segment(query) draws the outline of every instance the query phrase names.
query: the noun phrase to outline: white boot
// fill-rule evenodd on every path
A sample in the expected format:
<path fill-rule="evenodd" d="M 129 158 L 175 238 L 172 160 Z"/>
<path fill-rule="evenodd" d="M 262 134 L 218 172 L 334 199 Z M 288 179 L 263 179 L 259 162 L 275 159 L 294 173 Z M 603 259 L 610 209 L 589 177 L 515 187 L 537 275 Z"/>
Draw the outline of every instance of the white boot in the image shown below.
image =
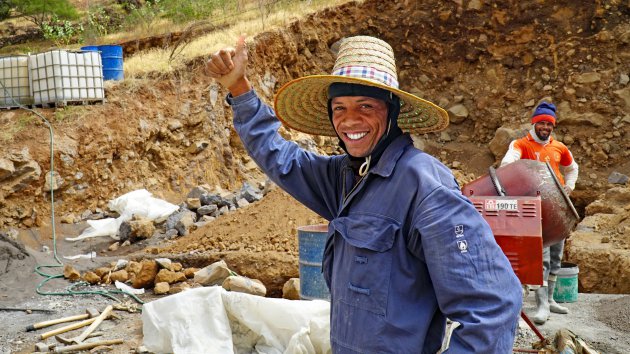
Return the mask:
<path fill-rule="evenodd" d="M 552 312 L 560 314 L 567 314 L 568 312 L 568 308 L 562 306 L 557 303 L 553 298 L 553 293 L 554 295 L 556 281 L 550 281 L 552 280 L 548 281 L 548 300 L 551 313 Z"/>
<path fill-rule="evenodd" d="M 546 322 L 550 314 L 550 307 L 548 299 L 549 294 L 546 286 L 542 286 L 535 291 L 535 295 L 537 310 L 532 319 L 534 323 L 542 325 Z"/>

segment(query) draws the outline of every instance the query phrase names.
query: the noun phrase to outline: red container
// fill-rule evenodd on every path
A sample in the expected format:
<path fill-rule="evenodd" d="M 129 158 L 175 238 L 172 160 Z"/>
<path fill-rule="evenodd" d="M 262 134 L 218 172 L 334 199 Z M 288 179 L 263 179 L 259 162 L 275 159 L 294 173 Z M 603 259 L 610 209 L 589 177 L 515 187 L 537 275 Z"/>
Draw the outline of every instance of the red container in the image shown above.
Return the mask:
<path fill-rule="evenodd" d="M 543 285 L 542 249 L 543 245 L 542 238 L 541 201 L 540 197 L 507 197 L 485 196 L 474 196 L 469 199 L 490 226 L 497 242 L 508 259 L 515 273 L 522 284 Z"/>
<path fill-rule="evenodd" d="M 496 179 L 489 173 L 465 185 L 462 189 L 462 193 L 469 197 L 476 196 L 499 196 L 501 188 L 505 192 L 505 196 L 513 196 L 518 197 L 527 196 L 532 197 L 541 196 L 542 230 L 543 246 L 548 246 L 561 241 L 569 236 L 579 220 L 579 216 L 551 168 L 548 164 L 533 160 L 522 159 L 494 170 Z M 495 184 L 501 185 L 498 189 Z"/>

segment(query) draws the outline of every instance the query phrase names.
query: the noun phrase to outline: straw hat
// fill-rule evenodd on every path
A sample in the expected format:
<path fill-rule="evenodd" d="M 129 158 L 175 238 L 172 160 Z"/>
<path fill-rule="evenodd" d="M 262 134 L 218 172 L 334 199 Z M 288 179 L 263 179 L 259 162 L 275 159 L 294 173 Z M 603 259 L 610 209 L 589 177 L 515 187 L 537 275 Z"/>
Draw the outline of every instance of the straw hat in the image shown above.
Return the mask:
<path fill-rule="evenodd" d="M 448 125 L 448 115 L 446 111 L 432 103 L 398 88 L 397 71 L 393 51 L 390 45 L 379 39 L 367 36 L 356 36 L 347 38 L 341 43 L 336 61 L 331 75 L 313 75 L 292 80 L 280 88 L 275 97 L 274 108 L 277 115 L 284 125 L 299 131 L 314 135 L 337 136 L 329 119 L 327 110 L 328 94 L 328 88 L 331 83 L 351 83 L 372 86 L 393 92 L 401 99 L 401 108 L 397 123 L 403 131 L 419 134 L 444 130 Z"/>

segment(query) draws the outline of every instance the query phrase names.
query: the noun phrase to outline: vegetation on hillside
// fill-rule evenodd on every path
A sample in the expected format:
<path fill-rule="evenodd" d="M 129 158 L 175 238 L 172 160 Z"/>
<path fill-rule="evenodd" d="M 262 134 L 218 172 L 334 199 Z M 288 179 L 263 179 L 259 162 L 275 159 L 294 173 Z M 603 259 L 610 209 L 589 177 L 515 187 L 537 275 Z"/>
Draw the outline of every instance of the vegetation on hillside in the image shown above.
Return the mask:
<path fill-rule="evenodd" d="M 72 20 L 77 18 L 78 14 L 74 6 L 71 5 L 68 0 L 8 0 L 9 6 L 20 15 L 32 22 L 41 29 L 47 24 L 50 24 L 53 20 L 65 19 Z"/>
<path fill-rule="evenodd" d="M 175 32 L 182 33 L 182 39 L 166 47 L 153 49 L 130 58 L 126 58 L 125 73 L 127 77 L 142 77 L 150 73 L 169 72 L 182 68 L 184 64 L 193 58 L 204 55 L 219 47 L 233 44 L 239 34 L 251 35 L 289 22 L 327 6 L 334 6 L 349 0 L 135 0 L 94 0 L 85 4 L 84 8 L 72 6 L 72 0 L 0 0 L 0 12 L 7 7 L 7 16 L 27 18 L 38 27 L 45 42 L 38 45 L 42 48 L 49 48 L 52 43 L 55 47 L 68 48 L 99 44 L 113 44 Z M 17 54 L 38 51 L 33 45 L 15 45 L 0 48 L 0 53 Z M 202 37 L 196 39 L 194 33 L 208 33 Z"/>
<path fill-rule="evenodd" d="M 85 45 L 116 44 L 157 36 L 163 36 L 167 33 L 179 32 L 182 39 L 128 56 L 124 58 L 125 79 L 122 83 L 129 92 L 146 85 L 146 78 L 173 73 L 186 67 L 191 61 L 204 56 L 222 47 L 234 44 L 239 35 L 244 34 L 251 37 L 262 31 L 281 26 L 326 7 L 348 2 L 350 0 L 192 0 L 188 1 L 166 0 L 91 0 L 82 3 L 84 7 L 72 5 L 73 0 L 58 0 L 59 7 L 47 6 L 29 7 L 41 11 L 36 14 L 42 23 L 40 40 L 5 46 L 0 41 L 0 54 L 17 55 L 42 52 L 56 48 L 78 48 Z M 0 30 L 23 28 L 27 22 L 31 28 L 36 28 L 35 22 L 27 21 L 25 13 L 19 13 L 14 3 L 22 0 L 0 0 L 0 10 L 3 3 L 10 7 L 12 17 L 0 22 Z M 0 142 L 10 141 L 15 135 L 27 127 L 32 120 L 12 121 L 1 124 Z M 58 120 L 58 115 L 70 111 L 68 107 L 58 110 L 52 120 Z M 41 4 L 54 4 L 46 0 L 23 0 Z M 183 4 L 179 10 L 173 5 L 178 2 Z M 66 12 L 68 4 L 73 8 Z"/>

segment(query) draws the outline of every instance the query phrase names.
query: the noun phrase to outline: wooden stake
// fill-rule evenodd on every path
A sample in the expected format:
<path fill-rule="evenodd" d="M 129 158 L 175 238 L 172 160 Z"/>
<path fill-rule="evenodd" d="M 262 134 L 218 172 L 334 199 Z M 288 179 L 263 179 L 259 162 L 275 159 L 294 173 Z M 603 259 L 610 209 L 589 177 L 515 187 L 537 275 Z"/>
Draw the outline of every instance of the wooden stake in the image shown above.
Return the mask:
<path fill-rule="evenodd" d="M 123 339 L 117 339 L 113 340 L 106 340 L 94 342 L 78 344 L 76 345 L 67 346 L 60 348 L 56 348 L 54 352 L 57 353 L 72 352 L 77 351 L 94 348 L 99 346 L 103 346 L 119 344 L 123 343 Z"/>

